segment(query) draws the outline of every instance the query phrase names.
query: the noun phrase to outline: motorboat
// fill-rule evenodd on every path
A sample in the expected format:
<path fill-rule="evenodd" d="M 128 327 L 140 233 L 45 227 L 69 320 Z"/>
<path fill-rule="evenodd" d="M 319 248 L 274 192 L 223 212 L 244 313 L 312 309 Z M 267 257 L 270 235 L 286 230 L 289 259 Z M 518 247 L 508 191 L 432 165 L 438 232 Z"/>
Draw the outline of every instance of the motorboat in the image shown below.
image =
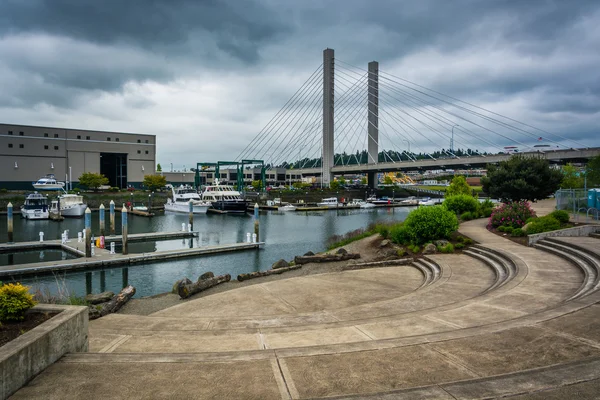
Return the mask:
<path fill-rule="evenodd" d="M 419 200 L 416 197 L 412 196 L 410 197 L 409 197 L 400 201 L 399 204 L 405 206 L 411 206 L 418 205 Z"/>
<path fill-rule="evenodd" d="M 66 217 L 82 217 L 87 209 L 87 204 L 83 200 L 83 196 L 76 194 L 64 194 L 58 197 L 60 206 L 60 212 L 61 216 Z"/>
<path fill-rule="evenodd" d="M 203 201 L 200 195 L 189 185 L 182 185 L 177 188 L 172 187 L 172 198 L 169 198 L 164 206 L 165 211 L 189 213 L 189 202 L 192 201 L 192 212 L 195 214 L 205 214 L 211 206 L 211 202 Z M 142 211 L 148 211 L 147 207 Z"/>
<path fill-rule="evenodd" d="M 206 186 L 201 196 L 202 200 L 210 202 L 212 204 L 212 208 L 219 211 L 229 213 L 244 213 L 247 211 L 248 201 L 241 196 L 240 192 L 236 190 L 233 186 L 220 184 L 217 178 L 214 185 Z"/>
<path fill-rule="evenodd" d="M 425 197 L 418 201 L 418 205 L 421 206 L 431 206 L 436 204 L 435 200 L 430 198 L 431 197 Z"/>
<path fill-rule="evenodd" d="M 41 178 L 37 181 L 32 183 L 33 187 L 37 190 L 64 190 L 65 184 L 64 182 L 58 182 L 53 174 L 49 174 Z"/>
<path fill-rule="evenodd" d="M 392 203 L 392 199 L 389 198 L 384 196 L 384 197 L 378 199 L 374 195 L 367 198 L 366 202 L 369 203 L 377 205 L 385 205 L 390 204 Z"/>
<path fill-rule="evenodd" d="M 353 206 L 357 206 L 360 208 L 364 209 L 375 208 L 376 206 L 375 204 L 367 202 L 361 199 L 354 199 L 351 204 Z"/>
<path fill-rule="evenodd" d="M 21 207 L 21 214 L 23 218 L 28 219 L 49 219 L 49 209 L 48 200 L 47 196 L 41 194 L 36 192 L 30 194 L 26 197 L 25 202 Z"/>
<path fill-rule="evenodd" d="M 322 201 L 317 203 L 318 208 L 319 207 L 325 207 L 334 208 L 343 207 L 343 203 L 338 202 L 338 200 L 335 196 L 330 198 L 326 198 L 322 199 Z"/>
<path fill-rule="evenodd" d="M 282 212 L 291 211 L 296 211 L 297 207 L 293 205 L 289 204 L 281 206 L 278 207 L 278 211 L 284 211 Z"/>

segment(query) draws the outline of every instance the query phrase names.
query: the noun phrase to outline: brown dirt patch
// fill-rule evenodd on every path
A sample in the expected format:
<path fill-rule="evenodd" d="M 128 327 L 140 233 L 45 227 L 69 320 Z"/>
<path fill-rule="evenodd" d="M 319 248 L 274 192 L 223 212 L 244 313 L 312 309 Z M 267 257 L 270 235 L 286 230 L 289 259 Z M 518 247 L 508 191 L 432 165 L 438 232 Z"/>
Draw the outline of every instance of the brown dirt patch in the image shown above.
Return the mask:
<path fill-rule="evenodd" d="M 0 348 L 9 342 L 34 328 L 58 314 L 59 313 L 46 313 L 32 312 L 26 314 L 23 321 L 4 321 L 0 326 Z"/>

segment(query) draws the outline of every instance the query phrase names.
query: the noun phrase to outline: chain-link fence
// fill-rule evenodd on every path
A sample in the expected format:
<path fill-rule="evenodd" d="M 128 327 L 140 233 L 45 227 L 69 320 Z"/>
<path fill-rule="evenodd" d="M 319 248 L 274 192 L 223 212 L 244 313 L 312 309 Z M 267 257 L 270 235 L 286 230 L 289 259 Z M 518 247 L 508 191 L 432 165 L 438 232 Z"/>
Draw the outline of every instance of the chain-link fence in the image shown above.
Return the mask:
<path fill-rule="evenodd" d="M 595 220 L 599 220 L 599 212 L 597 208 L 588 206 L 588 191 L 584 189 L 560 189 L 555 193 L 556 203 L 556 209 L 568 211 L 574 215 L 576 222 L 579 216 Z"/>

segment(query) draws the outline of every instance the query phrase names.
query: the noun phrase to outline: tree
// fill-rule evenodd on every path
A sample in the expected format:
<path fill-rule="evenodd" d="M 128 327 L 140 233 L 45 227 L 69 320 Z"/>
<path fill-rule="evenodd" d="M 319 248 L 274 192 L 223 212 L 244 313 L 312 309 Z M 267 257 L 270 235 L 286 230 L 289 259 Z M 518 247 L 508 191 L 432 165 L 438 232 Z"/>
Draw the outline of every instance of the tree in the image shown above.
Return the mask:
<path fill-rule="evenodd" d="M 339 181 L 338 181 L 335 180 L 330 182 L 330 189 L 333 190 L 338 190 L 340 187 L 341 186 Z"/>
<path fill-rule="evenodd" d="M 501 162 L 497 165 L 488 165 L 487 170 L 487 176 L 482 178 L 483 191 L 492 197 L 497 198 L 505 202 L 524 200 L 534 201 L 544 199 L 553 193 L 558 189 L 563 178 L 563 173 L 559 170 L 550 168 L 549 162 L 539 157 L 529 157 L 518 155 L 514 155 L 509 160 Z"/>
<path fill-rule="evenodd" d="M 167 183 L 166 177 L 156 174 L 154 175 L 146 175 L 144 176 L 143 185 L 149 189 L 153 191 L 164 187 Z"/>
<path fill-rule="evenodd" d="M 96 191 L 100 186 L 107 185 L 109 182 L 108 178 L 99 173 L 85 172 L 79 177 L 79 183 L 83 186 Z"/>
<path fill-rule="evenodd" d="M 463 176 L 455 176 L 452 180 L 445 193 L 445 197 L 449 197 L 459 195 L 472 195 L 472 190 L 466 181 L 466 178 Z"/>
<path fill-rule="evenodd" d="M 384 178 L 384 182 L 382 182 L 386 185 L 392 185 L 393 183 L 393 181 L 391 177 L 387 175 Z"/>
<path fill-rule="evenodd" d="M 575 189 L 576 188 L 583 188 L 584 184 L 584 178 L 580 173 L 578 169 L 571 164 L 566 164 L 568 165 L 563 166 L 562 170 L 563 174 L 563 179 L 561 183 L 561 188 Z"/>
<path fill-rule="evenodd" d="M 262 181 L 260 180 L 253 180 L 251 184 L 253 187 L 255 191 L 260 191 L 262 188 Z"/>
<path fill-rule="evenodd" d="M 588 187 L 595 186 L 600 186 L 600 154 L 590 160 L 587 165 L 586 168 L 587 183 Z"/>
<path fill-rule="evenodd" d="M 162 172 L 162 168 L 160 163 L 158 163 L 156 169 L 157 172 Z"/>

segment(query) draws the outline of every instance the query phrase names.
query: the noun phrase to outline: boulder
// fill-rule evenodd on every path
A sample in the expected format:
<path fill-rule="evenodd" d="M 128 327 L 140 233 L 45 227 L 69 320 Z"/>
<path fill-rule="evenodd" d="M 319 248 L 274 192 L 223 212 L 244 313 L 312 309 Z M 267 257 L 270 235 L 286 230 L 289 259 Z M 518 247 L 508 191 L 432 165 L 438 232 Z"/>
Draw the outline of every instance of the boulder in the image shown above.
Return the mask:
<path fill-rule="evenodd" d="M 198 281 L 209 279 L 214 277 L 214 273 L 210 271 L 204 273 L 199 277 Z"/>
<path fill-rule="evenodd" d="M 339 248 L 336 252 L 335 254 L 341 255 L 348 254 L 348 251 L 347 250 L 343 248 Z"/>
<path fill-rule="evenodd" d="M 437 248 L 436 247 L 433 243 L 430 243 L 426 245 L 423 250 L 423 254 L 434 254 L 437 252 Z"/>
<path fill-rule="evenodd" d="M 186 277 L 180 280 L 176 281 L 172 288 L 172 293 L 177 294 L 178 294 L 179 290 L 179 287 L 184 285 L 188 285 L 192 283 L 192 281 Z"/>
<path fill-rule="evenodd" d="M 104 303 L 109 301 L 113 298 L 115 294 L 114 293 L 110 291 L 106 291 L 98 294 L 90 294 L 86 295 L 85 300 L 89 303 L 94 305 L 97 304 Z"/>
<path fill-rule="evenodd" d="M 381 248 L 383 248 L 389 246 L 391 242 L 389 241 L 391 240 L 385 239 L 383 240 L 382 240 L 379 246 Z"/>
<path fill-rule="evenodd" d="M 311 251 L 309 251 L 307 252 L 302 256 L 313 256 L 316 254 Z"/>
<path fill-rule="evenodd" d="M 446 240 L 445 240 L 441 239 L 443 240 L 438 240 L 434 241 L 434 244 L 437 246 L 443 247 L 447 245 L 449 242 Z"/>
<path fill-rule="evenodd" d="M 530 222 L 528 223 L 527 223 L 521 228 L 524 233 L 527 233 L 527 231 L 531 225 L 532 223 Z"/>
<path fill-rule="evenodd" d="M 277 261 L 271 266 L 271 269 L 276 269 L 285 268 L 289 267 L 289 263 L 285 260 L 283 259 L 281 259 Z"/>

